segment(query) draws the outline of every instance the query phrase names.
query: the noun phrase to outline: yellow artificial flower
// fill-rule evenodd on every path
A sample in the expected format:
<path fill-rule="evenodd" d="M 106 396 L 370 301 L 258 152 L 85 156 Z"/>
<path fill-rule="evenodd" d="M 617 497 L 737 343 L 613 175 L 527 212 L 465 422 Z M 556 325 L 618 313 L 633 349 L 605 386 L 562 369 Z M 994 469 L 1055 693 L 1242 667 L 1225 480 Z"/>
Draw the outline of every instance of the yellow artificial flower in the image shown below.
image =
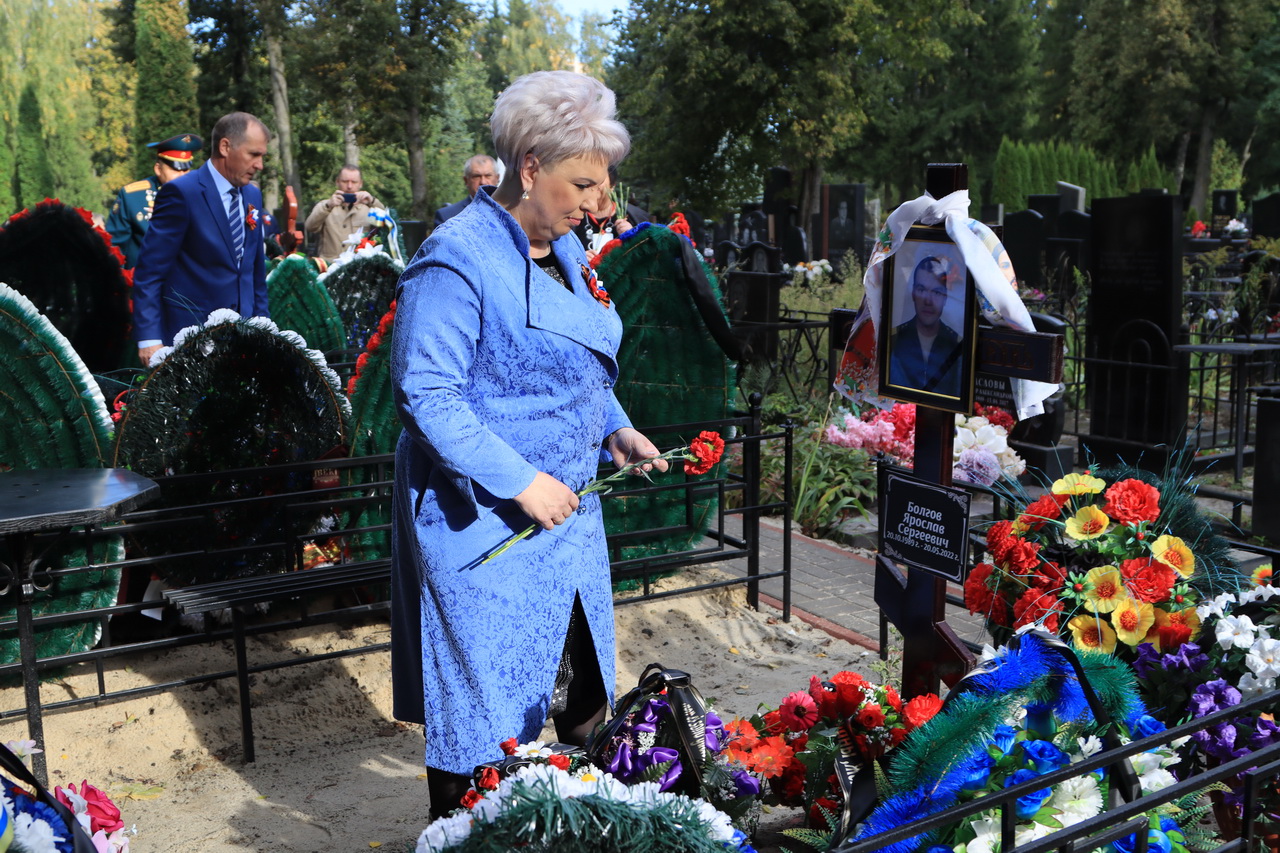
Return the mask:
<path fill-rule="evenodd" d="M 1111 621 L 1118 639 L 1127 645 L 1135 647 L 1145 641 L 1149 630 L 1155 621 L 1154 607 L 1150 604 L 1132 599 L 1126 599 L 1118 605 L 1111 614 Z"/>
<path fill-rule="evenodd" d="M 1055 482 L 1052 487 L 1052 493 L 1060 495 L 1090 495 L 1100 493 L 1106 485 L 1105 481 L 1087 474 L 1070 473 Z"/>
<path fill-rule="evenodd" d="M 1189 640 L 1193 641 L 1198 637 L 1201 627 L 1201 620 L 1195 607 L 1189 606 L 1179 610 L 1167 611 L 1157 607 L 1153 607 L 1154 617 L 1154 628 L 1158 628 L 1173 625 L 1183 625 L 1190 629 L 1191 633 Z"/>
<path fill-rule="evenodd" d="M 1117 566 L 1102 566 L 1091 569 L 1087 574 L 1085 580 L 1086 589 L 1084 593 L 1083 602 L 1086 608 L 1095 613 L 1111 613 L 1124 601 L 1128 600 L 1129 595 Z"/>
<path fill-rule="evenodd" d="M 1190 549 L 1181 538 L 1170 535 L 1161 535 L 1153 545 L 1153 556 L 1159 562 L 1172 568 L 1184 578 L 1188 578 L 1195 572 L 1195 557 Z"/>
<path fill-rule="evenodd" d="M 1086 540 L 1095 539 L 1103 535 L 1109 526 L 1110 520 L 1101 510 L 1091 504 L 1080 508 L 1071 518 L 1066 520 L 1065 527 L 1067 535 L 1076 540 Z"/>
<path fill-rule="evenodd" d="M 1117 636 L 1111 625 L 1098 616 L 1081 614 L 1070 619 L 1067 624 L 1073 634 L 1074 644 L 1077 648 L 1104 652 L 1109 654 L 1114 652 L 1117 641 Z"/>

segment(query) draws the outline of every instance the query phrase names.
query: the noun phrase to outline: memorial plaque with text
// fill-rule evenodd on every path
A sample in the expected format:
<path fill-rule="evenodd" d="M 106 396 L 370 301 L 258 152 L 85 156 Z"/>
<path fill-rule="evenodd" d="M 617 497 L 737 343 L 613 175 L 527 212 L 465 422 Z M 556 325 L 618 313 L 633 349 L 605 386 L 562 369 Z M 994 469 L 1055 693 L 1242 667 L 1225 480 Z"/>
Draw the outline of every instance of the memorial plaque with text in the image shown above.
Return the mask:
<path fill-rule="evenodd" d="M 965 490 L 917 479 L 901 469 L 883 465 L 880 470 L 880 551 L 888 559 L 958 583 L 963 581 L 966 561 L 970 495 Z"/>

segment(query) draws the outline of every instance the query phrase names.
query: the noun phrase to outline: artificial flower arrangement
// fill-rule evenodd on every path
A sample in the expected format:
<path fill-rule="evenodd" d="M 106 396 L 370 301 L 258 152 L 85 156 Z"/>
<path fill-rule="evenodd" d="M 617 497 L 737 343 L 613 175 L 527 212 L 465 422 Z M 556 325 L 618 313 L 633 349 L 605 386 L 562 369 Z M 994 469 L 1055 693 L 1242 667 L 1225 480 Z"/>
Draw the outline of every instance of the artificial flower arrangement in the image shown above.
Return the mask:
<path fill-rule="evenodd" d="M 1140 645 L 1134 665 L 1141 688 L 1155 716 L 1170 725 L 1195 719 L 1276 690 L 1280 671 L 1280 588 L 1272 585 L 1272 566 L 1268 564 L 1254 571 L 1249 585 L 1235 592 L 1225 592 L 1197 606 L 1201 639 L 1164 652 L 1152 644 Z M 1221 722 L 1194 732 L 1183 747 L 1179 774 L 1184 776 L 1231 760 L 1280 741 L 1280 729 L 1271 713 L 1258 713 Z M 1225 837 L 1239 836 L 1242 778 L 1234 780 L 1233 790 L 1216 799 L 1215 814 Z M 1280 793 L 1274 779 L 1260 788 L 1262 813 L 1252 817 L 1273 824 L 1280 823 Z"/>
<path fill-rule="evenodd" d="M 818 259 L 813 261 L 801 262 L 793 266 L 784 264 L 783 273 L 789 276 L 791 286 L 798 287 L 821 287 L 830 283 L 834 274 L 833 267 L 828 259 Z"/>
<path fill-rule="evenodd" d="M 1025 462 L 1008 443 L 1009 432 L 1015 423 L 1011 414 L 999 408 L 978 405 L 974 416 L 955 415 L 956 432 L 953 442 L 953 479 L 983 486 L 991 486 L 1002 478 L 1014 480 L 1026 470 Z M 889 409 L 870 408 L 859 416 L 846 412 L 843 416 L 844 428 L 834 424 L 828 425 L 824 434 L 827 441 L 836 445 L 883 453 L 892 463 L 905 467 L 913 465 L 916 412 L 914 404 L 896 403 Z"/>
<path fill-rule="evenodd" d="M 1128 667 L 1113 657 L 1095 652 L 1078 653 L 1078 669 L 1062 654 L 1065 644 L 1044 632 L 1029 629 L 1015 636 L 1008 647 L 987 650 L 978 668 L 955 686 L 940 712 L 906 738 L 889 762 L 880 803 L 861 826 L 856 840 L 860 842 L 925 817 L 1024 784 L 1029 788 L 1015 800 L 1014 844 L 1021 846 L 1096 816 L 1107 806 L 1111 785 L 1128 786 L 1132 795 L 1154 793 L 1175 783 L 1169 768 L 1179 760 L 1174 747 L 1166 745 L 1132 756 L 1125 765 L 1106 765 L 1043 787 L 1033 787 L 1037 777 L 1095 756 L 1103 750 L 1163 731 L 1164 725 L 1145 713 Z M 882 847 L 889 853 L 908 853 L 915 850 L 963 853 L 991 853 L 1002 848 L 1001 808 L 997 806 L 958 820 L 940 829 Z M 1194 805 L 1194 795 L 1149 810 L 1148 849 L 1165 853 L 1187 853 L 1188 844 L 1208 842 L 1200 831 L 1189 831 L 1209 809 Z M 1132 852 L 1138 839 L 1133 835 L 1114 844 L 1111 853 Z"/>
<path fill-rule="evenodd" d="M 647 466 L 659 460 L 670 461 L 680 459 L 684 461 L 684 472 L 688 475 L 700 475 L 708 472 L 721 460 L 725 445 L 723 438 L 717 432 L 704 430 L 687 445 L 663 452 L 657 456 L 639 460 L 621 467 L 606 476 L 593 480 L 575 493 L 581 498 L 593 492 L 603 495 L 610 493 L 617 481 L 629 474 L 635 473 L 648 478 Z M 531 534 L 539 527 L 535 524 L 512 536 L 484 556 L 481 564 L 494 559 Z"/>
<path fill-rule="evenodd" d="M 1201 622 L 1195 606 L 1199 600 L 1239 584 L 1239 574 L 1226 546 L 1196 509 L 1192 491 L 1184 482 L 1166 474 L 1163 478 L 1136 468 L 1123 468 L 1097 476 L 1090 470 L 1069 474 L 1053 483 L 1049 491 L 1033 501 L 1027 500 L 1015 518 L 991 524 L 986 537 L 989 560 L 976 565 L 964 583 L 964 598 L 970 612 L 984 616 L 988 630 L 999 643 L 1014 629 L 1035 623 L 1071 639 L 1077 648 L 1119 653 L 1131 662 L 1140 644 L 1149 643 L 1166 652 L 1198 636 Z"/>
<path fill-rule="evenodd" d="M 704 800 L 730 817 L 736 827 L 753 836 L 760 820 L 761 775 L 737 764 L 726 748 L 731 738 L 721 719 L 702 699 L 695 689 L 687 684 L 677 690 L 663 689 L 661 678 L 648 681 L 642 676 L 640 686 L 619 701 L 617 716 L 594 733 L 586 750 L 605 771 L 624 784 L 657 783 L 659 791 L 679 793 Z"/>
<path fill-rule="evenodd" d="M 92 842 L 97 853 L 128 853 L 130 836 L 136 834 L 136 828 L 126 829 L 119 809 L 103 791 L 85 781 L 54 789 L 53 797 L 67 811 L 61 812 L 44 801 L 24 783 L 16 783 L 8 778 L 0 777 L 0 789 L 4 801 L 0 813 L 0 849 L 16 853 L 71 853 L 75 848 L 75 840 L 63 814 L 69 814 Z M 32 740 L 9 741 L 4 746 L 29 769 L 30 757 L 41 751 Z"/>
<path fill-rule="evenodd" d="M 590 763 L 580 751 L 562 752 L 540 742 L 519 745 L 511 738 L 502 747 L 513 760 L 505 764 L 513 769 L 504 774 L 503 765 L 478 767 L 473 788 L 465 795 L 463 808 L 428 825 L 417 840 L 416 853 L 496 853 L 524 847 L 541 851 L 569 853 L 584 850 L 584 837 L 592 838 L 590 850 L 629 853 L 639 850 L 678 850 L 699 853 L 755 853 L 745 833 L 734 828 L 728 816 L 704 801 L 663 790 L 658 782 L 644 781 L 629 785 Z"/>
<path fill-rule="evenodd" d="M 733 720 L 725 727 L 730 737 L 726 752 L 733 764 L 767 778 L 775 800 L 781 805 L 804 808 L 810 827 L 820 831 L 835 829 L 846 797 L 839 776 L 849 777 L 858 769 L 883 758 L 911 732 L 931 718 L 942 705 L 937 695 L 929 694 L 904 702 L 892 686 L 873 684 L 855 672 L 841 671 L 825 681 L 812 675 L 808 691 L 795 691 L 786 696 L 778 707 L 746 719 Z"/>

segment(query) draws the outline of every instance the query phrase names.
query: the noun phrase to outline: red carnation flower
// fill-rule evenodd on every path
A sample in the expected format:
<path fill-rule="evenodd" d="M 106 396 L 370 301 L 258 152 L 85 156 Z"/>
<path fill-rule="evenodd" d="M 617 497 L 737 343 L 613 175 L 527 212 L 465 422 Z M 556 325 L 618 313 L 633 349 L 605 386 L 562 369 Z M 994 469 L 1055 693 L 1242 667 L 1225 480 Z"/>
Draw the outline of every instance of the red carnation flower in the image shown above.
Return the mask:
<path fill-rule="evenodd" d="M 942 705 L 941 699 L 933 693 L 929 693 L 915 697 L 906 703 L 903 714 L 906 721 L 911 729 L 918 728 L 938 713 Z"/>
<path fill-rule="evenodd" d="M 1134 598 L 1143 602 L 1156 603 L 1167 599 L 1177 579 L 1177 575 L 1173 569 L 1149 558 L 1139 558 L 1124 561 L 1120 566 L 1120 571 L 1125 580 L 1125 586 Z"/>
<path fill-rule="evenodd" d="M 570 765 L 570 760 L 569 756 L 561 754 L 553 754 L 548 757 L 548 763 L 552 766 L 560 770 L 567 771 Z"/>
<path fill-rule="evenodd" d="M 969 574 L 964 583 L 964 602 L 971 614 L 989 614 L 997 594 L 989 587 L 988 582 L 994 570 L 994 566 L 988 563 L 980 563 Z"/>
<path fill-rule="evenodd" d="M 1014 606 L 1015 627 L 1042 622 L 1046 630 L 1052 633 L 1058 632 L 1059 614 L 1062 610 L 1062 603 L 1052 592 L 1031 587 L 1020 597 Z"/>
<path fill-rule="evenodd" d="M 1040 530 L 1049 520 L 1061 518 L 1063 504 L 1071 497 L 1067 495 L 1056 495 L 1050 492 L 1042 496 L 1028 505 L 1024 512 L 1018 517 L 1018 523 L 1031 532 Z"/>
<path fill-rule="evenodd" d="M 1011 534 L 1012 521 L 1003 520 L 995 523 L 988 529 L 987 538 L 987 544 L 988 550 L 992 555 L 994 562 L 1003 564 L 1006 560 L 1009 551 L 1013 544 Z"/>
<path fill-rule="evenodd" d="M 1137 524 L 1144 521 L 1153 522 L 1158 518 L 1160 510 L 1158 502 L 1160 497 L 1158 489 L 1140 480 L 1134 479 L 1127 479 L 1114 484 L 1105 491 L 1106 503 L 1102 511 L 1112 519 L 1122 524 Z"/>
<path fill-rule="evenodd" d="M 1029 573 L 1041 563 L 1039 555 L 1040 545 L 1017 537 L 1010 537 L 1011 544 L 1006 557 L 1006 567 L 1018 574 L 1024 575 Z"/>
<path fill-rule="evenodd" d="M 696 461 L 686 461 L 684 466 L 685 474 L 698 475 L 707 473 L 720 460 L 724 450 L 724 442 L 720 435 L 713 431 L 702 431 L 689 445 L 689 451 Z"/>

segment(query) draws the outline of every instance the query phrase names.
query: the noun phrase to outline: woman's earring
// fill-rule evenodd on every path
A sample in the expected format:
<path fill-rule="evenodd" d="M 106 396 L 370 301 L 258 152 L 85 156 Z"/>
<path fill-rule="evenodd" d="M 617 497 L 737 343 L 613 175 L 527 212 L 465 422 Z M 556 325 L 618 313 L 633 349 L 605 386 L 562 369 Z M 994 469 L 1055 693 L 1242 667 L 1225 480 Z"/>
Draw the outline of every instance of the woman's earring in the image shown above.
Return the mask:
<path fill-rule="evenodd" d="M 524 200 L 529 200 L 530 196 L 529 197 L 529 193 L 526 189 L 523 193 L 521 198 Z"/>

